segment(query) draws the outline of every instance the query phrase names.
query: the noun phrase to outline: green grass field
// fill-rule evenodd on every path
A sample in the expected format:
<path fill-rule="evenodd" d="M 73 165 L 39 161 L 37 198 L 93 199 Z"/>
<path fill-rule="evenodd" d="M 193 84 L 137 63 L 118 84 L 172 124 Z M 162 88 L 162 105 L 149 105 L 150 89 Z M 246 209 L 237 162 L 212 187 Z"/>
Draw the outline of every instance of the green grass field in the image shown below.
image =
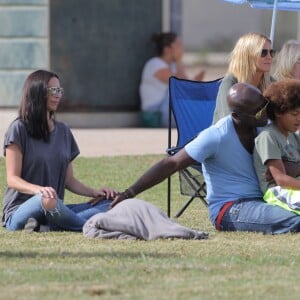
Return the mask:
<path fill-rule="evenodd" d="M 290 234 L 277 236 L 249 233 L 232 233 L 216 232 L 210 224 L 206 208 L 197 199 L 177 221 L 183 225 L 209 231 L 210 235 L 209 240 L 188 241 L 182 240 L 130 241 L 86 239 L 81 233 L 57 232 L 27 234 L 21 231 L 12 233 L 0 228 L 0 299 L 12 300 L 19 299 L 64 299 L 68 300 L 87 299 L 279 299 L 299 299 L 300 290 L 299 279 L 300 256 L 298 252 L 300 248 L 300 234 Z M 110 186 L 122 191 L 161 157 L 156 155 L 139 156 L 86 158 L 78 158 L 74 163 L 75 174 L 83 181 L 93 186 Z M 148 200 L 166 211 L 166 182 L 165 182 L 139 195 L 142 199 Z M 177 175 L 173 175 L 172 210 L 173 215 L 186 199 L 179 192 Z M 0 189 L 2 196 L 5 188 L 5 170 L 3 157 L 0 161 Z M 86 200 L 67 193 L 65 203 L 73 203 Z"/>

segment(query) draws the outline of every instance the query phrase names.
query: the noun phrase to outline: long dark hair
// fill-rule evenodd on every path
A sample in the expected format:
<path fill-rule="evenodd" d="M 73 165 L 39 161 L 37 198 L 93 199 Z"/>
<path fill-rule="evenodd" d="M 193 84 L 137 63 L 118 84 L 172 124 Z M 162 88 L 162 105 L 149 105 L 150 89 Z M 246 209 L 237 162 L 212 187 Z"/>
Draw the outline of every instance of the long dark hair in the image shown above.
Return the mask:
<path fill-rule="evenodd" d="M 167 47 L 171 46 L 171 44 L 175 41 L 177 37 L 176 33 L 172 32 L 168 32 L 164 33 L 153 33 L 152 38 L 152 40 L 155 44 L 156 48 L 156 52 L 158 56 L 161 56 L 163 53 L 164 48 Z"/>
<path fill-rule="evenodd" d="M 23 88 L 20 107 L 19 108 L 19 114 L 18 118 L 23 121 L 30 136 L 37 139 L 42 139 L 46 142 L 49 141 L 50 132 L 47 119 L 47 91 L 48 83 L 51 78 L 55 77 L 59 79 L 58 75 L 52 72 L 44 70 L 37 70 L 29 75 L 25 81 Z M 54 112 L 52 112 L 50 117 L 54 118 Z"/>

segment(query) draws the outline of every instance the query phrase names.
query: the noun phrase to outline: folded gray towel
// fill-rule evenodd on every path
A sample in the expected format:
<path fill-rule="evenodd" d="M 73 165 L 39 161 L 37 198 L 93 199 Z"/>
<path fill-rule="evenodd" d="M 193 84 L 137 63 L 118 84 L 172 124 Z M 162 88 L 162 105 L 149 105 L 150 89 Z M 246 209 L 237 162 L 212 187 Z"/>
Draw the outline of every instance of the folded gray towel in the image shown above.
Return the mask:
<path fill-rule="evenodd" d="M 200 239 L 208 239 L 208 233 L 206 232 L 194 230 L 183 226 L 173 221 L 157 207 L 150 203 L 139 199 L 128 199 L 123 201 L 107 212 L 103 213 L 99 213 L 90 218 L 83 226 L 83 235 L 90 238 L 102 238 L 109 239 L 113 238 L 118 239 L 135 239 L 152 240 L 162 238 Z"/>

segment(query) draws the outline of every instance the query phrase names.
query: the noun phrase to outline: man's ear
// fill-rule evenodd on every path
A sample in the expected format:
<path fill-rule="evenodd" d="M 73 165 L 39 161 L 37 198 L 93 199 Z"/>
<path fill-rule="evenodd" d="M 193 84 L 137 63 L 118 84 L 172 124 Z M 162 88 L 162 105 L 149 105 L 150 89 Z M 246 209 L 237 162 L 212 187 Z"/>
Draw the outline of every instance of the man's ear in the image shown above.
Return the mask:
<path fill-rule="evenodd" d="M 236 112 L 232 112 L 231 115 L 232 119 L 236 122 L 238 122 L 238 123 L 242 121 L 241 117 L 240 117 L 239 113 Z"/>
<path fill-rule="evenodd" d="M 236 112 L 232 112 L 231 114 L 232 118 L 237 119 L 239 119 L 239 117 L 237 113 Z"/>

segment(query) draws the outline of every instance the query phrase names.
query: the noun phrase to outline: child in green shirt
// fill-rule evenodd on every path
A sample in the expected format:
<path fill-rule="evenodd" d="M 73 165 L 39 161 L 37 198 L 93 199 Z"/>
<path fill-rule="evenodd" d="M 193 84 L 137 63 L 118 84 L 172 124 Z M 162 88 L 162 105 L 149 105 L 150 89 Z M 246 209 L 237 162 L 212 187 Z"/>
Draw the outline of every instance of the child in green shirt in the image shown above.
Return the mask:
<path fill-rule="evenodd" d="M 254 163 L 256 171 L 264 197 L 265 201 L 271 204 L 278 205 L 290 211 L 300 214 L 300 182 L 296 177 L 300 175 L 300 138 L 298 130 L 300 123 L 300 80 L 284 80 L 273 83 L 265 90 L 264 95 L 269 102 L 266 109 L 267 114 L 271 122 L 263 130 L 255 140 L 254 159 Z"/>

